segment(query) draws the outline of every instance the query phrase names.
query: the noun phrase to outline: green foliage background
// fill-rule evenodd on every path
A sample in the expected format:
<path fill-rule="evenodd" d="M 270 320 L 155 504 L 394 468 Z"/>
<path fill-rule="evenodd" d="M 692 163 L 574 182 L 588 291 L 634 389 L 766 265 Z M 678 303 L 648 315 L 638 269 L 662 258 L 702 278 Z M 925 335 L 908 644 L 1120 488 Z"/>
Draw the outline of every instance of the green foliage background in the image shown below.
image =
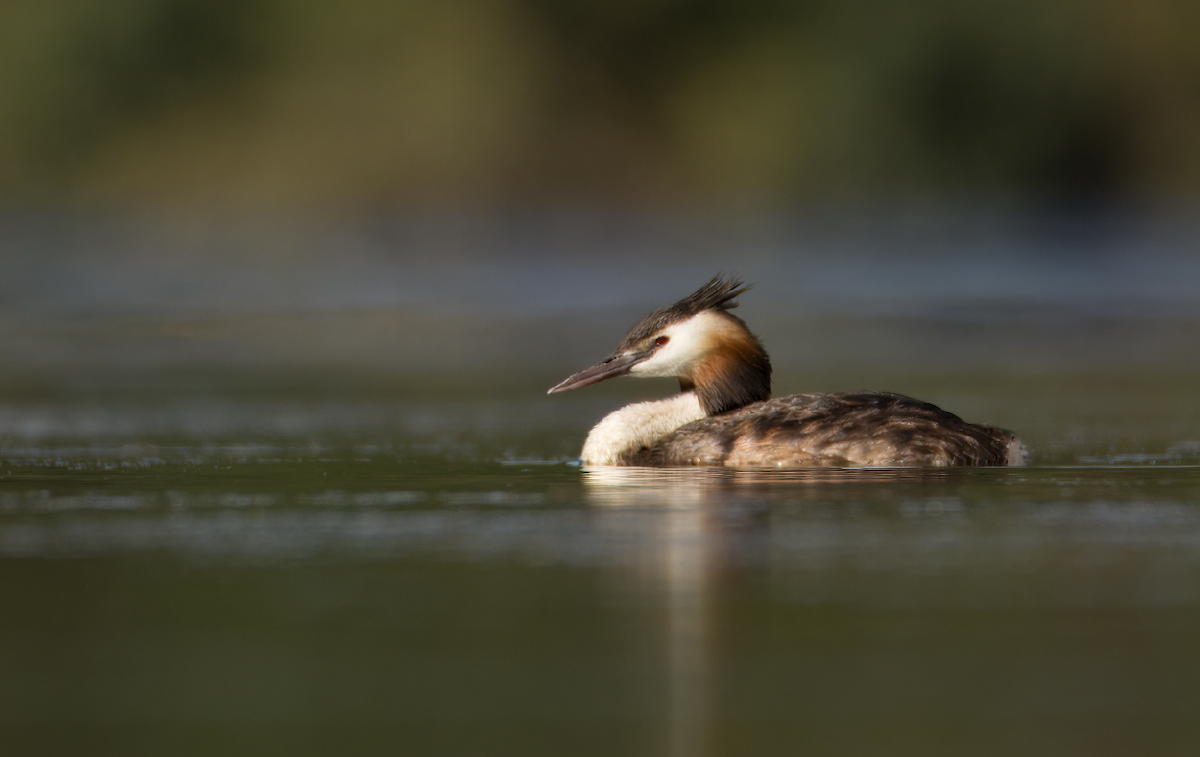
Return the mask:
<path fill-rule="evenodd" d="M 751 0 L 735 3 L 712 0 L 348 0 L 335 4 L 296 0 L 12 0 L 0 6 L 0 199 L 32 204 L 279 208 L 364 208 L 406 206 L 520 206 L 558 202 L 745 206 L 883 195 L 952 198 L 966 194 L 1009 201 L 1091 197 L 1178 198 L 1200 189 L 1200 4 L 1192 0 L 910 0 Z"/>

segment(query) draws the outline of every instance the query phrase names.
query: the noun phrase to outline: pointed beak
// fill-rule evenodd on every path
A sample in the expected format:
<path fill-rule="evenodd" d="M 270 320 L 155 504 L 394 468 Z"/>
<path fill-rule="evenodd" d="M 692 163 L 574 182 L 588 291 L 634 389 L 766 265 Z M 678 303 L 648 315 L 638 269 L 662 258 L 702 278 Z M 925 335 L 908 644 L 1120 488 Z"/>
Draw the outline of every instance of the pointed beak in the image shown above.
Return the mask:
<path fill-rule="evenodd" d="M 548 394 L 580 388 L 594 384 L 609 378 L 620 376 L 628 374 L 633 366 L 649 357 L 651 352 L 617 355 L 573 375 L 548 390 Z"/>

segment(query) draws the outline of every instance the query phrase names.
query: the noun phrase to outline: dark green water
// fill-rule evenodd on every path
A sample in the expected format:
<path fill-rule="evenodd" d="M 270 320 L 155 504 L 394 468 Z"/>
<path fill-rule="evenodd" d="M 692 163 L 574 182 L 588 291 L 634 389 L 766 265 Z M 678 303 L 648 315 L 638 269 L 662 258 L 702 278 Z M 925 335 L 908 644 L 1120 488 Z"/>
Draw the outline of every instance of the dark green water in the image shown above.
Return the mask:
<path fill-rule="evenodd" d="M 279 401 L 161 396 L 148 406 L 126 400 L 16 403 L 4 411 L 10 434 L 0 466 L 0 726 L 10 754 L 203 754 L 320 753 L 687 755 L 833 753 L 1050 755 L 1193 754 L 1200 742 L 1200 445 L 1177 436 L 1171 417 L 1133 419 L 1089 444 L 1086 424 L 1061 403 L 1031 429 L 1047 461 L 1026 469 L 946 471 L 588 471 L 568 462 L 597 404 L 583 397 L 476 402 Z"/>

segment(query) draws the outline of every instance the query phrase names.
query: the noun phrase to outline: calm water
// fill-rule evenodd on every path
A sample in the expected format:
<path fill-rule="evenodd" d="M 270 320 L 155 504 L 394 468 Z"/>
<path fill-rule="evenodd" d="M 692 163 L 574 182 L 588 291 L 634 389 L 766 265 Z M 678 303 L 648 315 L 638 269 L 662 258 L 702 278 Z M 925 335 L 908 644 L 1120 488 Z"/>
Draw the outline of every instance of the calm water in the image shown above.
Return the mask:
<path fill-rule="evenodd" d="M 314 263 L 302 272 L 264 257 L 179 252 L 164 263 L 111 229 L 55 234 L 22 226 L 0 329 L 10 359 L 0 380 L 0 731 L 7 754 L 407 754 L 762 755 L 806 753 L 948 755 L 1192 755 L 1200 744 L 1200 413 L 1199 278 L 1181 279 L 1196 263 L 1175 235 L 1126 231 L 1098 257 L 1083 257 L 1046 230 L 968 240 L 915 269 L 888 262 L 879 245 L 808 237 L 839 253 L 787 256 L 766 242 L 737 260 L 742 273 L 763 282 L 739 312 L 761 333 L 777 363 L 780 392 L 868 387 L 903 391 L 1020 432 L 1038 456 L 1027 469 L 950 471 L 658 471 L 583 469 L 572 462 L 589 425 L 632 397 L 661 396 L 671 385 L 645 381 L 546 398 L 545 387 L 603 356 L 642 311 L 688 292 L 720 266 L 717 252 L 703 254 L 676 277 L 668 259 L 648 261 L 659 278 L 614 297 L 598 267 L 518 258 L 510 269 L 391 258 L 350 243 L 345 264 Z M 99 236 L 118 252 L 85 253 Z"/>

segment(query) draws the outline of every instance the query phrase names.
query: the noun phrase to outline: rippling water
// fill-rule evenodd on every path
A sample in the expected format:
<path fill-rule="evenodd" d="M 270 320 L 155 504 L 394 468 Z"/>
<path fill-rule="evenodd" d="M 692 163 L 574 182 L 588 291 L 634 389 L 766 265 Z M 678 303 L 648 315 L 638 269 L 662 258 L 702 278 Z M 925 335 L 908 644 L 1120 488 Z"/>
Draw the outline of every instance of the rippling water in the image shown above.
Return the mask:
<path fill-rule="evenodd" d="M 1118 753 L 1142 747 L 1149 727 L 1170 754 L 1195 744 L 1200 611 L 1200 445 L 1182 440 L 1156 454 L 1084 453 L 1069 464 L 981 470 L 660 471 L 581 468 L 569 459 L 579 435 L 523 401 L 471 404 L 343 403 L 305 405 L 179 400 L 148 414 L 93 407 L 6 409 L 10 433 L 0 468 L 0 579 L 4 731 L 23 752 L 195 753 L 283 748 L 304 753 L 338 749 L 527 753 L 664 754 L 778 753 L 794 748 L 991 753 Z M 567 403 L 565 415 L 581 417 L 591 405 Z M 533 435 L 513 432 L 535 420 Z"/>
<path fill-rule="evenodd" d="M 670 391 L 669 384 L 619 385 L 546 398 L 544 388 L 607 352 L 644 305 L 583 292 L 590 266 L 562 267 L 563 289 L 541 298 L 522 281 L 535 262 L 488 274 L 527 300 L 493 318 L 457 319 L 483 287 L 480 276 L 425 265 L 396 291 L 427 291 L 439 270 L 447 305 L 438 319 L 415 318 L 400 301 L 354 310 L 352 292 L 390 292 L 377 281 L 397 263 L 359 256 L 326 287 L 307 274 L 295 300 L 261 259 L 259 283 L 196 284 L 161 260 L 148 273 L 118 254 L 106 284 L 94 282 L 97 261 L 67 249 L 60 287 L 34 275 L 22 290 L 49 297 L 10 300 L 0 319 L 10 361 L 0 383 L 0 737 L 13 754 L 325 753 L 686 755 L 830 753 L 1064 755 L 1195 754 L 1200 741 L 1200 430 L 1194 280 L 1177 278 L 1193 259 L 1140 238 L 1102 265 L 1094 261 L 1056 311 L 1045 273 L 1070 283 L 1072 266 L 1033 255 L 1010 271 L 963 254 L 950 277 L 907 300 L 888 286 L 899 269 L 885 265 L 863 281 L 865 308 L 836 306 L 867 259 L 743 257 L 744 274 L 777 270 L 741 308 L 776 357 L 778 390 L 899 389 L 1020 433 L 1036 453 L 1033 466 L 1008 470 L 588 470 L 573 461 L 590 423 L 621 402 Z M 223 294 L 243 287 L 277 294 L 235 317 Z M 650 287 L 670 299 L 700 282 L 669 277 Z M 812 294 L 830 286 L 819 306 L 785 295 L 798 282 Z M 123 274 L 155 282 L 146 295 L 114 285 Z M 938 297 L 974 280 L 966 305 Z M 1138 259 L 1156 269 L 1122 289 Z M 185 290 L 177 308 L 164 301 L 172 281 Z M 702 280 L 717 261 L 708 256 L 692 265 Z M 27 273 L 46 264 L 22 257 Z"/>

